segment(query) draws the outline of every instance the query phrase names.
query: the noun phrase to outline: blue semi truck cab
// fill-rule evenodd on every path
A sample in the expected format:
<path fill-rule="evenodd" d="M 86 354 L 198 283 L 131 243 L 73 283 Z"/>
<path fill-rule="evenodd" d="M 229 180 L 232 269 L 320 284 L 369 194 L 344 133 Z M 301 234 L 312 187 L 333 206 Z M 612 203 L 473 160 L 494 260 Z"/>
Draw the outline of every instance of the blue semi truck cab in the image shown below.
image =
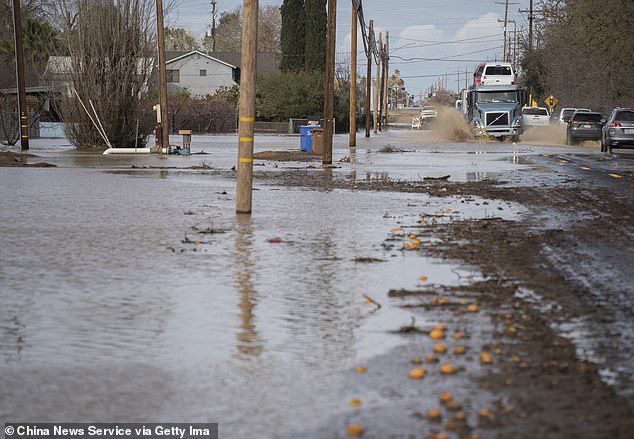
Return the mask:
<path fill-rule="evenodd" d="M 521 110 L 527 101 L 527 91 L 518 85 L 497 85 L 495 86 L 478 86 L 468 90 L 467 99 L 467 119 L 474 137 L 488 135 L 486 136 L 504 137 L 509 136 L 517 139 L 522 133 Z"/>

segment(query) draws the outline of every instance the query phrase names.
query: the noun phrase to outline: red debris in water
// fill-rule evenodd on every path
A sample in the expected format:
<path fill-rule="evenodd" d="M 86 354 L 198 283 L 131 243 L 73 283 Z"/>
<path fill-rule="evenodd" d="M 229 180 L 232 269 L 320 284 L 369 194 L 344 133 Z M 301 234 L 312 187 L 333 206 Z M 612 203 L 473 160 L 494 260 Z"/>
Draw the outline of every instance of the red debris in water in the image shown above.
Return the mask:
<path fill-rule="evenodd" d="M 282 243 L 282 239 L 280 237 L 276 237 L 274 238 L 268 239 L 268 243 L 274 244 L 281 243 Z"/>

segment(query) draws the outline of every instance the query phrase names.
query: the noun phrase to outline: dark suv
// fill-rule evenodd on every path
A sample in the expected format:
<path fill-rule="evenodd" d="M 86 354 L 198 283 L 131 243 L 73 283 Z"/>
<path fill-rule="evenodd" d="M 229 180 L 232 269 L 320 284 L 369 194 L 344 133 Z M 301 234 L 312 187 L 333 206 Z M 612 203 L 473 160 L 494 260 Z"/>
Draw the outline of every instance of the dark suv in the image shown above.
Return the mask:
<path fill-rule="evenodd" d="M 634 109 L 630 108 L 615 108 L 608 119 L 602 130 L 601 146 L 601 150 L 605 152 L 611 153 L 613 148 L 620 148 L 627 147 L 634 148 Z"/>
<path fill-rule="evenodd" d="M 572 145 L 581 140 L 600 140 L 602 135 L 602 128 L 605 122 L 600 113 L 594 112 L 589 112 L 575 111 L 568 122 L 566 132 L 566 144 Z"/>

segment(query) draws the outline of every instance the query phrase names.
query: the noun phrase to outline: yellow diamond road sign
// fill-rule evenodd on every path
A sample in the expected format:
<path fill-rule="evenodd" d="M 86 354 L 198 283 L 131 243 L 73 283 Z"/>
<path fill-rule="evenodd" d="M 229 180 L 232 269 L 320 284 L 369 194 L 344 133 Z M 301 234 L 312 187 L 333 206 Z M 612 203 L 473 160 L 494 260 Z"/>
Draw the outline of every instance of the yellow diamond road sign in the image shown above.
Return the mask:
<path fill-rule="evenodd" d="M 558 99 L 551 95 L 552 96 L 547 97 L 544 101 L 551 109 L 557 105 L 558 101 Z"/>

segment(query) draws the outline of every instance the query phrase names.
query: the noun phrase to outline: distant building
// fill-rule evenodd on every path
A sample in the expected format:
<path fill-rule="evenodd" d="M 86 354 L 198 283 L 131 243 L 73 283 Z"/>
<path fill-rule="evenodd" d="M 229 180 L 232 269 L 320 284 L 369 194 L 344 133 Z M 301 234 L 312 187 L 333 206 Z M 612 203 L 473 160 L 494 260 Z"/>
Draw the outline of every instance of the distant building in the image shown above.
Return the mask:
<path fill-rule="evenodd" d="M 204 97 L 208 95 L 213 95 L 220 87 L 230 87 L 239 83 L 240 73 L 241 54 L 237 52 L 220 52 L 206 53 L 198 51 L 188 52 L 166 52 L 166 63 L 168 90 L 172 91 L 185 89 L 189 90 L 193 97 Z M 256 63 L 258 73 L 271 73 L 277 71 L 276 53 L 258 53 Z"/>

